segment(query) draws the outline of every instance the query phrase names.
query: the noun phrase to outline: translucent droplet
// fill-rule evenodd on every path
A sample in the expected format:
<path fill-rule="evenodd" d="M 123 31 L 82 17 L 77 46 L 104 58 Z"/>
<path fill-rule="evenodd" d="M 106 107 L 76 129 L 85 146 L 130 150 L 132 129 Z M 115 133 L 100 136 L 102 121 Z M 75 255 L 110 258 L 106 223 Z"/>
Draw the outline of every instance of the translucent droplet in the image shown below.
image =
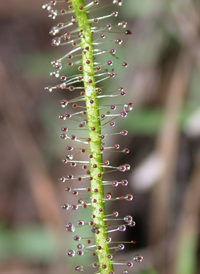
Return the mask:
<path fill-rule="evenodd" d="M 75 232 L 75 227 L 72 223 L 68 223 L 66 226 L 66 230 L 70 232 Z"/>
<path fill-rule="evenodd" d="M 75 270 L 79 272 L 84 271 L 83 266 L 79 265 L 80 266 L 76 266 L 75 269 Z"/>
<path fill-rule="evenodd" d="M 133 219 L 131 215 L 128 215 L 124 217 L 124 221 L 129 223 L 130 221 L 131 223 Z"/>
<path fill-rule="evenodd" d="M 133 196 L 130 194 L 128 194 L 123 198 L 128 201 L 132 201 L 133 200 Z"/>
<path fill-rule="evenodd" d="M 129 112 L 132 111 L 133 107 L 133 105 L 131 101 L 129 104 L 125 104 L 124 106 L 124 110 L 125 112 Z"/>
<path fill-rule="evenodd" d="M 128 226 L 133 227 L 137 224 L 135 223 L 137 222 L 133 221 L 129 223 L 128 222 Z"/>
<path fill-rule="evenodd" d="M 68 154 L 67 156 L 66 154 L 66 159 L 71 160 L 73 160 L 73 154 Z"/>
<path fill-rule="evenodd" d="M 60 37 L 55 37 L 57 38 L 52 39 L 52 45 L 59 46 L 61 44 L 61 40 Z"/>
<path fill-rule="evenodd" d="M 79 256 L 83 256 L 84 254 L 84 252 L 82 251 L 77 251 L 77 255 Z"/>
<path fill-rule="evenodd" d="M 118 227 L 118 230 L 122 232 L 126 231 L 126 226 L 124 225 L 122 225 Z"/>
<path fill-rule="evenodd" d="M 142 262 L 143 260 L 143 256 L 137 255 L 132 259 L 137 262 Z"/>
<path fill-rule="evenodd" d="M 46 90 L 50 92 L 52 92 L 52 90 L 53 90 L 51 86 L 48 86 L 44 88 Z"/>
<path fill-rule="evenodd" d="M 43 6 L 42 4 L 42 9 L 47 9 L 48 5 L 49 4 L 44 4 Z"/>
<path fill-rule="evenodd" d="M 77 247 L 79 249 L 84 249 L 84 245 L 82 244 L 78 244 Z"/>
<path fill-rule="evenodd" d="M 127 186 L 128 185 L 128 181 L 126 180 L 122 180 L 121 183 L 122 186 Z"/>
<path fill-rule="evenodd" d="M 115 43 L 119 44 L 120 46 L 123 42 L 123 40 L 122 39 L 118 39 L 118 37 L 115 41 Z"/>
<path fill-rule="evenodd" d="M 120 244 L 117 246 L 117 250 L 124 250 L 125 248 L 126 247 L 122 244 Z"/>
<path fill-rule="evenodd" d="M 70 207 L 69 204 L 65 204 L 61 206 L 62 209 L 69 210 Z"/>
<path fill-rule="evenodd" d="M 118 25 L 119 26 L 124 27 L 122 28 L 126 28 L 127 24 L 127 22 L 125 21 L 121 21 L 123 22 L 119 22 Z"/>
<path fill-rule="evenodd" d="M 76 236 L 75 235 L 73 239 L 75 240 L 73 241 L 80 241 L 81 239 L 81 237 L 77 235 Z"/>
<path fill-rule="evenodd" d="M 115 211 L 111 214 L 115 217 L 118 217 L 119 215 L 120 214 L 116 211 Z"/>
<path fill-rule="evenodd" d="M 59 28 L 56 26 L 52 27 L 52 28 L 49 32 L 50 35 L 55 35 L 59 33 Z"/>
<path fill-rule="evenodd" d="M 73 250 L 69 250 L 68 253 L 65 253 L 70 257 L 74 257 L 75 255 L 75 251 Z"/>
<path fill-rule="evenodd" d="M 79 220 L 77 224 L 79 225 L 77 226 L 84 226 L 85 225 L 84 221 Z"/>

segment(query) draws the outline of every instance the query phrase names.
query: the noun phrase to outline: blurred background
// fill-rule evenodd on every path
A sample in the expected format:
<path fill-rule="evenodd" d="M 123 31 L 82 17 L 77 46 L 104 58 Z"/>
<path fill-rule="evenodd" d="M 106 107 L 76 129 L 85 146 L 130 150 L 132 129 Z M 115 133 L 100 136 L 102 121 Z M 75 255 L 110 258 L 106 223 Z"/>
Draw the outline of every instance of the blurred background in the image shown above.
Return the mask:
<path fill-rule="evenodd" d="M 120 236 L 123 241 L 135 240 L 138 244 L 126 246 L 126 250 L 117 255 L 119 259 L 130 260 L 136 253 L 144 256 L 143 262 L 134 266 L 128 273 L 153 274 L 196 274 L 200 272 L 200 103 L 200 0 L 126 0 L 120 10 L 119 18 L 108 20 L 113 24 L 122 20 L 128 21 L 128 27 L 132 32 L 132 36 L 123 36 L 124 43 L 121 47 L 115 46 L 119 60 L 129 62 L 129 69 L 116 68 L 118 77 L 106 87 L 111 90 L 123 86 L 127 92 L 126 101 L 132 101 L 135 107 L 126 120 L 119 119 L 116 126 L 119 130 L 126 128 L 129 132 L 128 137 L 108 140 L 111 144 L 115 141 L 123 147 L 128 147 L 132 150 L 128 156 L 118 153 L 113 164 L 130 163 L 132 169 L 125 175 L 129 182 L 128 190 L 114 189 L 116 196 L 122 193 L 133 193 L 134 199 L 131 204 L 114 202 L 109 210 L 119 210 L 122 217 L 130 213 L 138 225 Z M 58 178 L 71 173 L 67 166 L 62 164 L 61 160 L 66 154 L 66 142 L 60 139 L 60 128 L 65 124 L 57 118 L 62 112 L 58 104 L 59 100 L 66 98 L 64 93 L 57 91 L 50 94 L 43 90 L 45 85 L 58 83 L 58 81 L 49 77 L 52 60 L 66 52 L 66 48 L 50 48 L 51 38 L 48 33 L 54 23 L 41 8 L 43 1 L 8 0 L 1 2 L 0 17 L 0 81 L 1 85 L 0 98 L 0 171 L 1 175 L 0 188 L 0 274 L 44 274 L 74 272 L 74 266 L 79 264 L 79 258 L 68 260 L 66 253 L 73 245 L 72 235 L 65 231 L 65 224 L 91 214 L 85 211 L 74 214 L 59 209 L 63 203 L 73 203 L 74 197 L 64 192 L 66 185 L 59 182 Z M 122 175 L 110 175 L 111 181 Z M 89 258 L 83 257 L 84 262 L 90 264 Z M 117 9 L 111 6 L 106 9 Z"/>

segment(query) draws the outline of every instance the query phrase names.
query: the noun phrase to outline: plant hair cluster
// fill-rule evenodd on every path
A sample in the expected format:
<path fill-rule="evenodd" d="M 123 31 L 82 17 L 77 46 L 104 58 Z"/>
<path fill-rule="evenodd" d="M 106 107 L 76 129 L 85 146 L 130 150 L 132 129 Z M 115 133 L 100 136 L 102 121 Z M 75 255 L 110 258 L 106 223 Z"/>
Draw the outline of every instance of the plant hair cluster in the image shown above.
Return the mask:
<path fill-rule="evenodd" d="M 79 264 L 74 268 L 78 272 L 86 271 L 88 267 L 94 267 L 95 273 L 110 274 L 116 273 L 116 265 L 124 266 L 123 274 L 128 273 L 128 269 L 134 266 L 134 262 L 142 262 L 143 256 L 135 255 L 132 261 L 115 261 L 116 252 L 124 250 L 126 244 L 135 244 L 134 240 L 128 242 L 112 241 L 112 235 L 116 232 L 125 232 L 127 227 L 135 227 L 135 222 L 129 214 L 120 219 L 117 211 L 105 213 L 105 204 L 113 201 L 126 202 L 132 201 L 133 195 L 129 194 L 114 197 L 106 189 L 126 187 L 128 183 L 127 179 L 119 180 L 107 180 L 107 174 L 116 171 L 124 173 L 130 170 L 130 165 L 126 163 L 115 167 L 105 158 L 108 153 L 114 154 L 120 152 L 126 154 L 130 152 L 127 147 L 120 148 L 120 144 L 114 144 L 106 147 L 106 138 L 117 136 L 127 136 L 128 132 L 125 128 L 118 132 L 113 132 L 109 129 L 115 128 L 117 119 L 125 119 L 133 108 L 133 102 L 123 102 L 126 93 L 123 87 L 119 87 L 111 91 L 106 91 L 107 81 L 112 81 L 117 75 L 113 67 L 116 63 L 124 69 L 129 66 L 127 62 L 119 63 L 115 48 L 104 49 L 114 43 L 118 48 L 123 42 L 123 36 L 131 35 L 131 31 L 127 29 L 127 21 L 121 21 L 114 25 L 108 22 L 109 18 L 118 16 L 118 11 L 106 12 L 112 5 L 118 9 L 122 4 L 123 0 L 109 0 L 104 7 L 100 0 L 53 0 L 42 6 L 47 10 L 49 18 L 55 19 L 62 18 L 62 22 L 57 23 L 49 32 L 53 37 L 51 45 L 55 47 L 64 46 L 71 49 L 63 56 L 51 62 L 55 70 L 50 73 L 51 77 L 59 78 L 60 82 L 54 86 L 48 86 L 44 88 L 51 93 L 59 89 L 66 91 L 66 98 L 60 101 L 58 105 L 69 111 L 60 115 L 59 119 L 63 121 L 62 132 L 60 136 L 66 143 L 67 156 L 61 162 L 80 171 L 80 175 L 77 171 L 71 174 L 66 174 L 58 180 L 66 184 L 66 191 L 75 197 L 74 204 L 63 203 L 62 208 L 67 211 L 91 210 L 91 220 L 78 220 L 76 224 L 70 222 L 66 224 L 66 230 L 73 234 L 73 238 L 77 245 L 77 250 L 71 249 L 66 252 L 68 257 L 91 256 L 96 259 L 90 266 Z M 80 228 L 84 226 L 88 227 L 88 235 L 82 236 Z M 98 11 L 104 8 L 106 14 L 98 17 Z M 116 97 L 121 97 L 120 104 L 114 104 Z M 109 34 L 116 34 L 120 37 L 111 39 Z M 69 67 L 75 74 L 66 75 Z M 110 57 L 105 62 L 104 56 Z"/>

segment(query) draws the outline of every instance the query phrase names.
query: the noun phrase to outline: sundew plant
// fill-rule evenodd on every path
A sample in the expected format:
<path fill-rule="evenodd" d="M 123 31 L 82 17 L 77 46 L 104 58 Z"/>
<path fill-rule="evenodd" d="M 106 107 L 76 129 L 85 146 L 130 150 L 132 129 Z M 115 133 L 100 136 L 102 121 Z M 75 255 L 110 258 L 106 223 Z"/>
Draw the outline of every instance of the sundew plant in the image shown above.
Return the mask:
<path fill-rule="evenodd" d="M 77 264 L 74 270 L 78 272 L 86 271 L 93 266 L 95 273 L 113 274 L 117 272 L 117 265 L 124 266 L 123 273 L 128 273 L 128 269 L 134 266 L 134 262 L 142 262 L 142 256 L 136 255 L 132 261 L 123 261 L 115 260 L 116 252 L 124 250 L 126 244 L 133 244 L 134 240 L 126 243 L 112 240 L 113 233 L 126 231 L 127 226 L 134 227 L 135 223 L 131 215 L 120 217 L 118 211 L 110 212 L 105 212 L 105 204 L 115 200 L 120 203 L 132 201 L 133 197 L 130 193 L 124 196 L 114 197 L 107 189 L 111 187 L 126 187 L 129 182 L 125 179 L 119 181 L 115 178 L 108 180 L 106 174 L 116 171 L 124 173 L 130 169 L 130 165 L 126 163 L 119 166 L 114 166 L 106 158 L 106 154 L 119 152 L 129 154 L 129 149 L 125 147 L 121 149 L 119 144 L 114 144 L 106 147 L 106 140 L 109 136 L 118 135 L 126 136 L 128 132 L 125 128 L 118 132 L 111 132 L 109 128 L 114 128 L 117 119 L 125 119 L 133 107 L 131 102 L 124 102 L 125 92 L 123 86 L 111 91 L 106 89 L 108 81 L 113 81 L 117 74 L 113 68 L 115 64 L 120 65 L 123 69 L 129 66 L 127 62 L 119 62 L 116 51 L 113 45 L 120 46 L 123 42 L 122 38 L 131 35 L 131 31 L 127 29 L 127 22 L 121 21 L 112 26 L 108 21 L 110 17 L 118 17 L 118 11 L 108 12 L 111 5 L 116 9 L 122 5 L 122 0 L 108 0 L 103 2 L 99 0 L 90 1 L 78 0 L 53 0 L 43 6 L 48 12 L 48 16 L 53 19 L 62 18 L 62 22 L 57 22 L 49 32 L 53 37 L 51 46 L 67 46 L 70 50 L 57 60 L 51 61 L 54 69 L 50 76 L 60 78 L 60 82 L 54 86 L 44 88 L 50 92 L 58 89 L 65 90 L 67 97 L 59 102 L 61 107 L 69 111 L 59 116 L 63 123 L 61 139 L 66 140 L 67 155 L 61 162 L 80 171 L 80 175 L 77 171 L 71 174 L 67 174 L 58 180 L 66 184 L 66 191 L 74 196 L 74 203 L 61 205 L 63 209 L 67 211 L 87 210 L 91 216 L 90 221 L 78 220 L 74 224 L 70 222 L 66 224 L 66 230 L 72 234 L 77 246 L 76 250 L 68 250 L 66 254 L 70 257 L 76 257 L 76 262 L 80 261 L 78 256 L 91 256 L 95 258 L 91 266 Z M 88 235 L 81 236 L 81 229 L 84 225 L 88 227 Z M 70 67 L 74 75 L 66 75 L 66 70 Z M 116 97 L 121 97 L 122 104 L 115 104 Z M 117 34 L 116 38 L 111 38 L 110 34 Z M 108 59 L 103 62 L 104 54 Z"/>

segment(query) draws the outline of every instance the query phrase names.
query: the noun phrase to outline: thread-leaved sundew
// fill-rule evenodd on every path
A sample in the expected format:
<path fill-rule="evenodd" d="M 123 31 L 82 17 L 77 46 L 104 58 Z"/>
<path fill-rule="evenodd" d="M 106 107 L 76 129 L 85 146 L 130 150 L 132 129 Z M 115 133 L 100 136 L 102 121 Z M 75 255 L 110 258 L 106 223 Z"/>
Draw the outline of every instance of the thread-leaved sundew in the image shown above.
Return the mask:
<path fill-rule="evenodd" d="M 122 4 L 123 0 L 110 0 L 106 1 L 96 0 L 53 0 L 42 6 L 47 10 L 49 18 L 56 19 L 56 24 L 49 32 L 53 37 L 51 44 L 53 47 L 62 46 L 72 47 L 63 56 L 51 62 L 54 69 L 50 75 L 61 80 L 54 86 L 48 86 L 44 89 L 48 91 L 65 90 L 67 96 L 59 102 L 60 108 L 67 110 L 58 117 L 63 123 L 60 136 L 66 144 L 66 157 L 61 161 L 73 170 L 59 179 L 62 183 L 66 184 L 66 194 L 74 196 L 74 202 L 70 204 L 66 203 L 62 205 L 62 209 L 76 211 L 87 210 L 92 213 L 90 220 L 79 220 L 75 223 L 68 222 L 65 229 L 72 234 L 73 240 L 77 243 L 76 250 L 70 249 L 65 252 L 67 256 L 73 258 L 83 256 L 89 256 L 94 258 L 91 265 L 76 264 L 75 272 L 87 271 L 89 267 L 94 269 L 94 273 L 111 274 L 117 273 L 118 266 L 124 266 L 123 273 L 128 273 L 128 269 L 134 266 L 135 262 L 141 262 L 144 258 L 138 254 L 130 261 L 126 260 L 120 261 L 115 259 L 115 254 L 125 249 L 126 244 L 135 244 L 134 240 L 123 242 L 111 240 L 114 232 L 125 232 L 127 227 L 134 227 L 135 223 L 132 216 L 128 215 L 120 217 L 118 212 L 105 212 L 105 204 L 115 200 L 119 203 L 132 201 L 133 197 L 130 193 L 116 197 L 109 191 L 112 187 L 126 187 L 128 183 L 127 179 L 119 180 L 111 180 L 107 179 L 107 173 L 114 172 L 125 173 L 130 170 L 130 165 L 126 163 L 116 166 L 112 165 L 112 159 L 107 159 L 107 154 L 119 152 L 127 154 L 131 151 L 127 148 L 119 146 L 121 144 L 106 145 L 106 139 L 115 135 L 128 136 L 128 131 L 124 129 L 113 133 L 117 119 L 125 119 L 133 108 L 133 102 L 123 102 L 125 94 L 124 88 L 120 86 L 111 91 L 106 90 L 108 81 L 113 81 L 117 75 L 114 68 L 116 64 L 125 70 L 128 66 L 127 62 L 119 62 L 117 55 L 117 49 L 123 42 L 124 37 L 133 34 L 127 28 L 127 21 L 121 21 L 113 25 L 109 21 L 110 17 L 118 17 L 118 9 Z M 81 236 L 81 227 L 88 227 L 88 235 Z M 118 96 L 123 103 L 114 103 Z M 107 56 L 107 61 L 102 61 L 101 55 Z M 112 5 L 114 10 L 108 13 Z M 102 17 L 103 6 L 105 13 Z M 102 12 L 98 16 L 98 10 Z M 113 38 L 113 34 L 118 36 Z M 68 73 L 71 68 L 72 73 Z M 74 169 L 78 169 L 79 173 Z"/>

